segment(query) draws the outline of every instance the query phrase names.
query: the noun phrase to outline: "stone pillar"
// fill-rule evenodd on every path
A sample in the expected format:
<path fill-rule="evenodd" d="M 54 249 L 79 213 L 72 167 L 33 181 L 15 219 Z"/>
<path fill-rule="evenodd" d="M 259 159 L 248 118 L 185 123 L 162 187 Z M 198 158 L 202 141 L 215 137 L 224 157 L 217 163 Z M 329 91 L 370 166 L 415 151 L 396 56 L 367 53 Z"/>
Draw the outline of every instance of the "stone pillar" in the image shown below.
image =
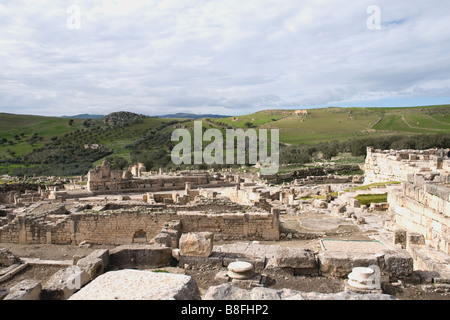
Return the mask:
<path fill-rule="evenodd" d="M 26 230 L 26 226 L 25 219 L 26 218 L 20 217 L 18 219 L 19 224 L 18 222 L 19 229 L 18 232 L 18 240 L 19 244 L 27 244 Z"/>
<path fill-rule="evenodd" d="M 52 235 L 51 228 L 49 227 L 47 228 L 46 229 L 46 244 L 51 244 L 52 242 Z"/>
<path fill-rule="evenodd" d="M 293 194 L 289 194 L 288 197 L 288 205 L 294 205 L 294 196 Z"/>
<path fill-rule="evenodd" d="M 442 169 L 443 167 L 443 158 L 441 157 L 437 157 L 436 160 L 436 169 Z"/>

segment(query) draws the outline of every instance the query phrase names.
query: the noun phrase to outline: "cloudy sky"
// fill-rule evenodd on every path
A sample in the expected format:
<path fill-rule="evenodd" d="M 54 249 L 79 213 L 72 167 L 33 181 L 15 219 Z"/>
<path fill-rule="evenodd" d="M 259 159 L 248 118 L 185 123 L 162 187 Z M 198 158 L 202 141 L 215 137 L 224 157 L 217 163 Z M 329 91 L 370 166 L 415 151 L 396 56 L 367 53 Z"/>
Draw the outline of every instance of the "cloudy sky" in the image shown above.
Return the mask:
<path fill-rule="evenodd" d="M 236 115 L 250 113 L 263 109 L 287 109 L 332 106 L 402 106 L 450 104 L 450 2 L 439 0 L 204 0 L 103 0 L 0 0 L 0 112 L 47 115 L 103 114 L 123 110 L 152 115 L 182 112 Z"/>

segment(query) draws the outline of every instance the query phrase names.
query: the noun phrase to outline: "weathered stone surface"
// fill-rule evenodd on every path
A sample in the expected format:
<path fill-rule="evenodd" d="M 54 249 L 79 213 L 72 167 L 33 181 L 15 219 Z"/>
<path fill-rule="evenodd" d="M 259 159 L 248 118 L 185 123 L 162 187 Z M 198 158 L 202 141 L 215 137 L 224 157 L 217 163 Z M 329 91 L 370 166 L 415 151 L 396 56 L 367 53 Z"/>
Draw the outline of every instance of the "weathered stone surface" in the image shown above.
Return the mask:
<path fill-rule="evenodd" d="M 328 203 L 325 201 L 318 199 L 314 199 L 313 202 L 313 206 L 316 208 L 325 208 L 325 210 L 328 206 Z"/>
<path fill-rule="evenodd" d="M 5 248 L 0 248 L 0 266 L 2 266 L 7 267 L 19 262 L 20 261 L 18 257 L 17 257 Z"/>
<path fill-rule="evenodd" d="M 167 229 L 172 229 L 176 231 L 181 231 L 181 221 L 179 220 L 173 220 L 169 221 L 164 224 L 164 228 Z"/>
<path fill-rule="evenodd" d="M 180 256 L 208 257 L 212 252 L 213 246 L 213 242 L 214 234 L 211 232 L 196 232 L 194 233 L 188 233 L 182 234 L 179 244 L 180 248 Z"/>
<path fill-rule="evenodd" d="M 87 272 L 91 280 L 95 279 L 98 276 L 104 272 L 104 265 L 103 261 L 99 258 L 93 257 L 86 257 L 81 259 L 77 262 L 77 266 L 79 267 L 86 272 Z"/>
<path fill-rule="evenodd" d="M 403 247 L 406 247 L 407 239 L 407 231 L 403 229 L 399 229 L 394 231 L 394 244 L 399 244 Z"/>
<path fill-rule="evenodd" d="M 69 267 L 58 271 L 43 285 L 41 295 L 41 299 L 46 300 L 64 300 L 68 299 L 71 295 L 82 287 L 91 280 L 87 272 L 83 270 L 76 266 L 71 266 Z"/>
<path fill-rule="evenodd" d="M 412 274 L 414 267 L 414 261 L 411 255 L 405 250 L 395 251 L 384 254 L 384 268 L 383 272 L 388 273 L 391 278 L 406 277 L 410 276 Z"/>
<path fill-rule="evenodd" d="M 152 242 L 156 244 L 159 244 L 166 247 L 171 247 L 172 245 L 172 237 L 167 233 L 160 233 L 152 239 Z"/>
<path fill-rule="evenodd" d="M 284 267 L 288 267 L 296 269 L 313 269 L 317 268 L 316 258 L 313 252 L 309 250 L 291 248 L 285 247 L 279 249 L 276 253 L 275 258 L 275 262 L 277 266 L 282 268 Z"/>
<path fill-rule="evenodd" d="M 251 298 L 250 292 L 244 289 L 233 286 L 229 284 L 223 284 L 218 286 L 213 286 L 208 289 L 203 298 L 203 300 L 250 300 Z"/>
<path fill-rule="evenodd" d="M 331 208 L 331 212 L 334 214 L 338 214 L 345 213 L 346 211 L 346 206 L 344 205 L 333 205 Z"/>
<path fill-rule="evenodd" d="M 42 288 L 40 281 L 30 279 L 26 279 L 11 288 L 9 294 L 3 300 L 39 300 Z"/>
<path fill-rule="evenodd" d="M 94 251 L 87 256 L 83 258 L 79 259 L 76 265 L 89 274 L 91 280 L 95 279 L 98 276 L 103 273 L 109 262 L 109 250 L 105 249 L 100 249 Z"/>
<path fill-rule="evenodd" d="M 186 265 L 189 265 L 191 269 L 198 270 L 217 270 L 222 269 L 223 265 L 223 261 L 222 256 L 212 254 L 212 255 L 207 258 L 200 257 L 184 256 L 179 256 L 179 265 L 182 267 Z"/>
<path fill-rule="evenodd" d="M 324 252 L 320 252 L 317 256 L 319 263 L 319 270 L 323 276 L 332 277 L 347 277 L 349 273 L 351 273 L 353 268 L 358 267 L 367 267 L 378 264 L 377 258 L 373 254 L 357 253 L 346 252 L 338 251 L 326 251 Z"/>
<path fill-rule="evenodd" d="M 222 284 L 222 285 L 210 287 L 206 293 L 205 292 L 204 300 L 397 300 L 393 297 L 385 294 L 359 294 L 351 292 L 343 292 L 326 294 L 314 292 L 308 292 L 308 293 L 287 289 L 276 290 L 274 289 L 257 287 L 251 290 L 247 290 L 235 287 L 229 284 Z"/>
<path fill-rule="evenodd" d="M 168 266 L 172 257 L 172 248 L 162 247 L 158 245 L 123 245 L 115 248 L 109 251 L 109 260 L 110 268 L 114 269 L 135 268 L 153 268 Z"/>
<path fill-rule="evenodd" d="M 267 263 L 263 271 L 263 273 L 273 278 L 291 276 L 295 275 L 294 274 L 294 269 L 289 267 L 279 267 L 274 258 L 269 258 L 271 259 L 268 259 Z"/>
<path fill-rule="evenodd" d="M 70 300 L 200 300 L 200 294 L 195 280 L 189 276 L 177 274 L 157 273 L 149 271 L 133 270 L 119 270 L 105 273 L 97 278 L 71 297 Z"/>
<path fill-rule="evenodd" d="M 0 300 L 2 300 L 9 294 L 9 290 L 8 288 L 0 287 Z"/>

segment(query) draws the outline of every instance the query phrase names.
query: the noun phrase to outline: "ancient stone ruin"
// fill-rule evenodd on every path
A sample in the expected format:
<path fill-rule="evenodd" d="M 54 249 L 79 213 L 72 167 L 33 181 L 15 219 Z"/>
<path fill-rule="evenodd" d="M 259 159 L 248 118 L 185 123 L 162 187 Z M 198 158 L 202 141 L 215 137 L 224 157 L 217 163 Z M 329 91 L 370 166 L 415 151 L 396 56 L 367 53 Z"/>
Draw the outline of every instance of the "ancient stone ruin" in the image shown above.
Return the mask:
<path fill-rule="evenodd" d="M 289 182 L 274 184 L 258 174 L 224 171 L 147 172 L 145 166 L 137 164 L 124 171 L 115 171 L 105 162 L 88 173 L 87 177 L 56 183 L 49 188 L 8 184 L 8 189 L 2 189 L 0 200 L 0 300 L 45 300 L 124 299 L 226 300 L 230 299 L 267 300 L 373 299 L 446 298 L 450 296 L 450 195 L 449 182 L 450 167 L 449 150 L 375 150 L 369 147 L 364 168 L 365 176 L 336 176 L 315 168 L 315 175 L 309 176 L 312 171 L 297 172 L 289 177 Z M 361 196 L 386 199 L 368 204 L 361 204 Z M 31 253 L 26 249 L 31 247 L 38 248 Z M 282 174 L 274 178 L 283 180 Z"/>

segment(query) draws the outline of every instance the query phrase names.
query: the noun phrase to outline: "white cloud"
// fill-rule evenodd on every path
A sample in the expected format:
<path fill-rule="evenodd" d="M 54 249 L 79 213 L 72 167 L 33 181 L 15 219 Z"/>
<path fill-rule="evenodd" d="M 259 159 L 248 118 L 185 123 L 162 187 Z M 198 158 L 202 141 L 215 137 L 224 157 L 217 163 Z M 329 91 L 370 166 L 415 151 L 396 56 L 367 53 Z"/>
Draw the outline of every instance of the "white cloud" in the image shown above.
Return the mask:
<path fill-rule="evenodd" d="M 136 0 L 76 0 L 70 1 L 33 0 L 2 1 L 0 8 L 0 112 L 11 112 L 58 115 L 101 111 L 105 113 L 124 109 L 149 114 L 169 113 L 189 110 L 195 113 L 204 111 L 231 114 L 252 112 L 263 108 L 304 107 L 344 102 L 348 103 L 389 98 L 433 98 L 450 96 L 449 70 L 450 30 L 450 4 L 440 1 L 365 1 L 229 0 L 225 1 L 189 0 L 140 1 Z M 381 8 L 382 30 L 370 30 L 366 27 L 367 9 L 372 4 Z M 66 24 L 69 15 L 66 9 L 71 5 L 79 6 L 81 14 L 81 30 L 68 30 Z"/>

